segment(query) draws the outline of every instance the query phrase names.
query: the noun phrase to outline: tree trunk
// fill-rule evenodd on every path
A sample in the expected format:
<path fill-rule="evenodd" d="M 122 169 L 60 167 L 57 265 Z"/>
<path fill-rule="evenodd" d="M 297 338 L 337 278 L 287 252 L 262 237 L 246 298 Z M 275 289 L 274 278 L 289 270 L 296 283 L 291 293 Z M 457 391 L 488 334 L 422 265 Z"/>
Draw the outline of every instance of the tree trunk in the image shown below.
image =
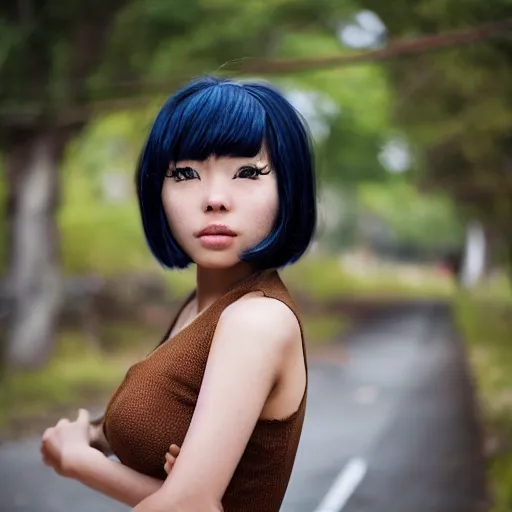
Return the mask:
<path fill-rule="evenodd" d="M 8 270 L 7 279 L 9 294 L 9 327 L 4 356 L 7 366 L 19 368 L 29 368 L 38 366 L 46 360 L 52 348 L 60 306 L 61 288 L 58 228 L 56 224 L 56 213 L 59 196 L 59 169 L 65 144 L 71 134 L 62 129 L 47 129 L 43 131 L 35 130 L 11 131 L 6 152 L 6 165 L 8 189 L 7 216 L 8 220 Z"/>

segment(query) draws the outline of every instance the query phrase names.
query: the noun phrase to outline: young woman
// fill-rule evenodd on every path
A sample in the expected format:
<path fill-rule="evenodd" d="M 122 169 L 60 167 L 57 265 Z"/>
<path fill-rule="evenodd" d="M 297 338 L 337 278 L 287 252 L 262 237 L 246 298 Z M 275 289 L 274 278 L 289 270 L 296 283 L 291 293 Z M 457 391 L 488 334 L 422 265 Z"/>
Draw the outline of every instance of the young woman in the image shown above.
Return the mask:
<path fill-rule="evenodd" d="M 149 247 L 159 262 L 167 268 L 183 268 L 193 262 L 196 266 L 196 289 L 186 301 L 159 346 L 143 360 L 131 367 L 110 401 L 99 427 L 90 424 L 88 413 L 81 409 L 77 421 L 62 420 L 44 433 L 42 444 L 43 459 L 58 472 L 131 506 L 138 512 L 212 512 L 276 512 L 280 508 L 290 477 L 303 424 L 307 390 L 307 368 L 301 324 L 297 309 L 276 270 L 296 261 L 306 250 L 314 232 L 316 217 L 312 146 L 303 120 L 281 94 L 268 85 L 202 77 L 186 86 L 169 99 L 157 116 L 141 156 L 136 179 L 141 216 Z M 122 464 L 112 461 L 90 445 L 113 451 Z"/>

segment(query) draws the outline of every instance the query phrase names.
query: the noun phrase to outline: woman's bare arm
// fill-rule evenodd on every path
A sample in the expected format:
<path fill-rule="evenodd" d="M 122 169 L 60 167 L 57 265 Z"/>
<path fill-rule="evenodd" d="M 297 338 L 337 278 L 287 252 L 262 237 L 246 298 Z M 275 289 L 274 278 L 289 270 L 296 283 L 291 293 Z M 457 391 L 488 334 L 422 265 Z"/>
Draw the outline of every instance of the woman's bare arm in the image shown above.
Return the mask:
<path fill-rule="evenodd" d="M 111 455 L 112 451 L 103 431 L 103 424 L 104 416 L 89 421 L 89 430 L 90 448 L 87 448 L 78 455 L 70 460 L 66 468 L 67 476 L 77 480 L 89 487 L 129 506 L 134 506 L 147 497 L 153 494 L 162 487 L 163 481 L 143 475 L 117 462 L 108 459 L 107 456 Z"/>
<path fill-rule="evenodd" d="M 90 448 L 72 462 L 72 467 L 68 468 L 70 476 L 87 486 L 120 502 L 133 507 L 149 496 L 155 493 L 161 488 L 163 481 L 148 476 L 137 472 L 117 462 L 110 460 L 97 450 Z M 162 467 L 165 461 L 164 454 L 162 458 Z"/>

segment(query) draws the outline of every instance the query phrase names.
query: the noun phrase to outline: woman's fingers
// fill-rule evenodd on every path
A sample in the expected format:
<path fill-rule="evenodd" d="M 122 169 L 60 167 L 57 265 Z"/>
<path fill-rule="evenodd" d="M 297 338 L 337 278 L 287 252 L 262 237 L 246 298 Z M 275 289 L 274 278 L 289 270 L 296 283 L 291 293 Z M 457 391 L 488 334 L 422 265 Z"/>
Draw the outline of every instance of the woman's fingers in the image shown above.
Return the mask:
<path fill-rule="evenodd" d="M 42 445 L 40 450 L 41 452 L 43 463 L 47 466 L 51 467 L 55 467 L 55 460 L 51 456 L 46 449 L 44 445 Z"/>
<path fill-rule="evenodd" d="M 171 444 L 168 451 L 165 456 L 166 461 L 164 465 L 164 470 L 165 470 L 167 474 L 169 474 L 173 467 L 180 452 L 180 448 L 176 445 L 175 444 Z"/>
<path fill-rule="evenodd" d="M 174 465 L 174 463 L 171 463 L 167 461 L 166 462 L 164 465 L 164 471 L 168 474 L 170 473 Z"/>
<path fill-rule="evenodd" d="M 175 444 L 171 444 L 169 448 L 169 452 L 172 456 L 176 458 L 178 456 L 180 452 L 180 448 Z"/>
<path fill-rule="evenodd" d="M 176 460 L 177 459 L 170 454 L 168 452 L 165 457 L 166 461 L 166 465 L 167 464 L 171 467 L 173 466 Z"/>
<path fill-rule="evenodd" d="M 89 412 L 85 409 L 79 409 L 77 419 L 78 422 L 82 422 L 86 424 L 89 424 L 90 420 L 90 416 Z"/>
<path fill-rule="evenodd" d="M 44 442 L 52 435 L 53 431 L 53 427 L 49 428 L 47 428 L 43 434 L 42 438 L 42 442 Z"/>
<path fill-rule="evenodd" d="M 168 452 L 167 452 L 165 456 L 166 461 L 164 465 L 164 470 L 165 470 L 167 474 L 171 471 L 175 463 L 176 459 L 175 457 Z"/>

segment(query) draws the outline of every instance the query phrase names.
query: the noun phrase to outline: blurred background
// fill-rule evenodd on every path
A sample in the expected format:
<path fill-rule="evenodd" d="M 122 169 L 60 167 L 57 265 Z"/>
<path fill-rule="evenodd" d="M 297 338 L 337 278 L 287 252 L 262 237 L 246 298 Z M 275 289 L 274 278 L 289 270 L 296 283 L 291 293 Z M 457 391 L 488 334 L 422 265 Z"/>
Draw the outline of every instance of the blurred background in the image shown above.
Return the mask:
<path fill-rule="evenodd" d="M 426 374 L 424 388 L 448 378 L 447 389 L 464 388 L 447 407 L 452 412 L 469 403 L 457 435 L 475 431 L 470 444 L 482 457 L 475 471 L 484 473 L 487 504 L 496 512 L 512 510 L 512 152 L 512 3 L 508 0 L 315 0 L 160 0 L 58 1 L 6 0 L 0 7 L 0 201 L 4 214 L 0 219 L 0 336 L 1 348 L 0 441 L 9 450 L 82 405 L 100 411 L 128 368 L 158 342 L 178 306 L 194 285 L 194 270 L 164 272 L 152 258 L 143 238 L 133 185 L 135 164 L 153 118 L 165 99 L 188 80 L 205 72 L 246 79 L 264 79 L 278 86 L 309 122 L 317 153 L 319 226 L 311 251 L 282 275 L 303 308 L 307 340 L 314 372 L 329 380 L 329 389 L 356 389 L 349 399 L 378 408 L 379 389 L 395 400 L 397 375 L 417 375 L 421 368 L 445 369 L 443 374 Z M 419 340 L 419 325 L 428 327 L 447 355 L 431 360 Z M 370 378 L 351 387 L 338 376 L 357 375 L 362 360 Z M 310 503 L 318 503 L 337 473 L 334 468 Z M 369 382 L 385 368 L 392 368 L 392 381 Z M 419 503 L 408 510 L 478 510 L 438 505 L 421 509 Z M 328 407 L 344 408 L 334 394 Z M 460 382 L 453 378 L 455 367 L 463 368 Z M 399 408 L 391 408 L 385 414 L 398 419 Z M 322 413 L 335 431 L 337 420 Z M 412 407 L 421 407 L 422 399 L 414 398 Z M 403 390 L 415 385 L 404 379 Z"/>

